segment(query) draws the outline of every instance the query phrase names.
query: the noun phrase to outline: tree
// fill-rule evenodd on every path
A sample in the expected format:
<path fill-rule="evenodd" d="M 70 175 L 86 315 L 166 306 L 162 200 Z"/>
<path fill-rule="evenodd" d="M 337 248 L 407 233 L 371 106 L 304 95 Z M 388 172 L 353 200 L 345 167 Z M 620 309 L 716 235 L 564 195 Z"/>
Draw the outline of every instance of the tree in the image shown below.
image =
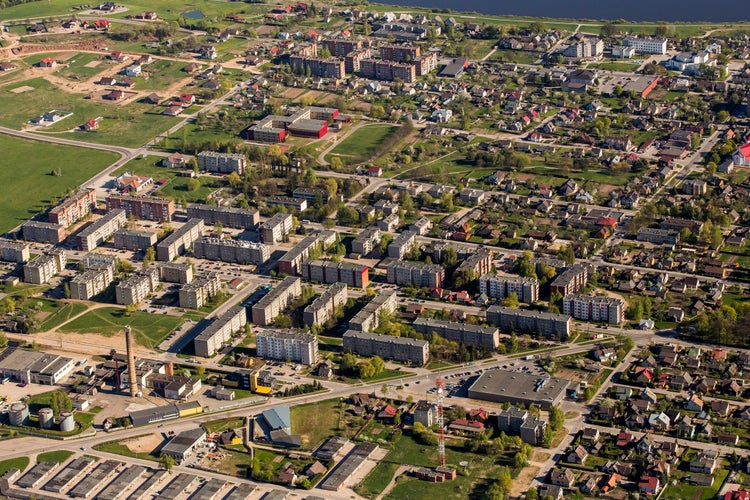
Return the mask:
<path fill-rule="evenodd" d="M 70 286 L 68 282 L 63 283 L 63 287 L 64 297 L 68 300 L 71 296 Z"/>
<path fill-rule="evenodd" d="M 243 182 L 241 178 L 237 172 L 233 170 L 227 177 L 226 175 L 226 180 L 232 188 L 236 189 L 242 186 Z"/>
<path fill-rule="evenodd" d="M 386 117 L 385 109 L 380 105 L 372 105 L 369 114 L 371 118 L 378 119 L 382 119 Z"/>
<path fill-rule="evenodd" d="M 167 472 L 171 472 L 172 469 L 174 465 L 174 459 L 169 455 L 162 453 L 160 457 L 160 461 L 161 465 Z"/>
<path fill-rule="evenodd" d="M 342 159 L 338 156 L 333 156 L 331 159 L 330 164 L 331 168 L 335 171 L 342 169 L 344 165 Z"/>
<path fill-rule="evenodd" d="M 604 38 L 609 38 L 615 35 L 619 31 L 615 23 L 606 23 L 601 27 L 600 31 L 600 35 Z"/>
<path fill-rule="evenodd" d="M 725 110 L 722 110 L 717 113 L 717 120 L 722 123 L 727 121 L 729 117 L 729 112 Z"/>
<path fill-rule="evenodd" d="M 144 267 L 147 267 L 150 262 L 154 261 L 156 257 L 155 249 L 152 245 L 144 251 L 143 264 Z"/>
<path fill-rule="evenodd" d="M 196 178 L 192 178 L 188 180 L 187 185 L 187 189 L 189 192 L 193 192 L 199 189 L 201 185 L 200 181 Z"/>
<path fill-rule="evenodd" d="M 8 339 L 5 333 L 1 331 L 0 332 L 0 348 L 3 348 L 7 346 L 8 344 Z"/>
<path fill-rule="evenodd" d="M 16 309 L 16 301 L 10 296 L 8 296 L 1 300 L 0 301 L 0 315 L 4 315 L 8 314 L 12 312 Z"/>
<path fill-rule="evenodd" d="M 544 22 L 540 21 L 534 21 L 530 26 L 530 30 L 533 32 L 538 34 L 543 33 L 547 31 L 547 26 Z"/>
<path fill-rule="evenodd" d="M 205 374 L 206 370 L 205 367 L 206 366 L 201 365 L 197 366 L 195 371 L 197 376 L 200 378 L 202 378 Z"/>
<path fill-rule="evenodd" d="M 530 487 L 527 492 L 525 496 L 526 500 L 538 500 L 538 491 L 535 487 Z"/>
<path fill-rule="evenodd" d="M 519 302 L 518 296 L 516 292 L 511 292 L 508 296 L 502 299 L 501 304 L 503 307 L 518 308 Z"/>
<path fill-rule="evenodd" d="M 551 406 L 549 412 L 549 423 L 552 430 L 556 431 L 561 428 L 564 424 L 565 418 L 564 413 L 561 409 L 555 406 Z"/>
<path fill-rule="evenodd" d="M 384 362 L 382 358 L 378 356 L 374 356 L 370 361 L 370 364 L 374 367 L 375 371 L 375 375 L 381 373 L 384 369 Z"/>

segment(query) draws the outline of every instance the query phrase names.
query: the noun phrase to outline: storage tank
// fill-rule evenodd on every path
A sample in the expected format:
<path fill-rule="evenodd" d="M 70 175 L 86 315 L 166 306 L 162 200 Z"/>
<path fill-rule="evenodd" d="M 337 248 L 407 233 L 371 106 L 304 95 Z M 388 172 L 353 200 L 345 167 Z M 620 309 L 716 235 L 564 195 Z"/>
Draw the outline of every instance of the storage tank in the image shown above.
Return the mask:
<path fill-rule="evenodd" d="M 75 423 L 73 413 L 69 412 L 64 412 L 60 414 L 60 422 L 59 420 L 60 431 L 64 432 L 68 432 L 73 431 L 75 427 Z"/>
<path fill-rule="evenodd" d="M 11 425 L 16 426 L 20 426 L 24 425 L 28 422 L 29 416 L 29 410 L 27 405 L 23 403 L 18 402 L 11 405 L 9 412 L 9 420 Z"/>
<path fill-rule="evenodd" d="M 39 421 L 39 425 L 41 429 L 52 429 L 54 425 L 54 412 L 52 408 L 41 408 L 38 413 Z"/>

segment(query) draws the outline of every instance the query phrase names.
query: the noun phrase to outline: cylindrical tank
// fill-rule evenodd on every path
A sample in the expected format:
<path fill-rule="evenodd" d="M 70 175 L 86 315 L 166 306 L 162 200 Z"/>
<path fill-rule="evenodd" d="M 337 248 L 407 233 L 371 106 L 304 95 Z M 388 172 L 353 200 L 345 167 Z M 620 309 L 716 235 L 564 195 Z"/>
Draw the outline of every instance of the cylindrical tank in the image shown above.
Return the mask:
<path fill-rule="evenodd" d="M 54 425 L 54 412 L 52 408 L 41 408 L 38 413 L 39 421 L 39 425 L 41 429 L 52 429 Z"/>
<path fill-rule="evenodd" d="M 75 423 L 73 415 L 71 412 L 64 412 L 60 414 L 60 422 L 59 420 L 60 431 L 64 432 L 68 432 L 73 431 L 75 427 Z"/>
<path fill-rule="evenodd" d="M 23 403 L 18 402 L 11 405 L 9 412 L 9 420 L 11 425 L 16 426 L 20 426 L 24 425 L 28 422 L 29 416 L 29 410 L 27 405 Z"/>

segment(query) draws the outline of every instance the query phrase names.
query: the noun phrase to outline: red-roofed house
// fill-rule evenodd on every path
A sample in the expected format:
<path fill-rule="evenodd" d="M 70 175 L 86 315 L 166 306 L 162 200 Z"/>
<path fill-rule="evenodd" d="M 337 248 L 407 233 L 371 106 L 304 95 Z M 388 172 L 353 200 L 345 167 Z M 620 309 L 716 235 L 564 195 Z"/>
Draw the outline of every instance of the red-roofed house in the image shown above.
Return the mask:
<path fill-rule="evenodd" d="M 750 166 L 750 142 L 740 147 L 738 150 L 733 156 L 733 160 L 735 165 L 740 166 Z"/>
<path fill-rule="evenodd" d="M 642 383 L 650 383 L 654 379 L 654 375 L 653 371 L 649 368 L 645 367 L 636 367 L 635 372 L 636 381 Z"/>
<path fill-rule="evenodd" d="M 750 500 L 750 492 L 747 490 L 737 490 L 735 491 L 731 491 L 724 494 L 723 500 Z"/>
<path fill-rule="evenodd" d="M 617 226 L 617 220 L 613 218 L 609 217 L 603 217 L 596 222 L 596 225 L 614 228 Z"/>
<path fill-rule="evenodd" d="M 657 494 L 660 489 L 660 482 L 659 478 L 651 476 L 644 476 L 639 483 L 639 490 L 649 496 Z"/>
<path fill-rule="evenodd" d="M 39 67 L 47 67 L 51 68 L 56 66 L 56 61 L 52 58 L 47 57 L 49 58 L 43 58 L 39 63 Z"/>
<path fill-rule="evenodd" d="M 483 423 L 475 420 L 463 419 L 457 419 L 449 424 L 449 430 L 456 432 L 477 434 L 482 432 L 486 429 Z"/>
<path fill-rule="evenodd" d="M 383 172 L 382 167 L 372 166 L 367 168 L 367 172 L 368 176 L 374 177 L 378 177 L 382 176 Z"/>
<path fill-rule="evenodd" d="M 471 409 L 469 412 L 469 418 L 473 420 L 479 420 L 483 421 L 487 419 L 487 413 L 485 409 L 484 408 L 480 408 L 478 409 Z"/>
<path fill-rule="evenodd" d="M 90 131 L 97 130 L 99 127 L 99 121 L 96 119 L 91 119 L 81 127 L 86 131 Z"/>
<path fill-rule="evenodd" d="M 111 23 L 106 19 L 97 19 L 93 24 L 94 28 L 97 29 L 107 29 L 110 27 Z"/>
<path fill-rule="evenodd" d="M 180 102 L 184 105 L 191 105 L 195 103 L 195 95 L 191 94 L 181 94 L 179 97 Z"/>
<path fill-rule="evenodd" d="M 392 422 L 395 418 L 397 411 L 392 405 L 387 405 L 377 414 L 377 418 L 381 420 L 391 421 Z"/>
<path fill-rule="evenodd" d="M 117 52 L 113 52 L 109 55 L 109 59 L 118 62 L 122 62 L 128 59 L 130 57 L 125 54 L 119 51 L 115 51 Z"/>

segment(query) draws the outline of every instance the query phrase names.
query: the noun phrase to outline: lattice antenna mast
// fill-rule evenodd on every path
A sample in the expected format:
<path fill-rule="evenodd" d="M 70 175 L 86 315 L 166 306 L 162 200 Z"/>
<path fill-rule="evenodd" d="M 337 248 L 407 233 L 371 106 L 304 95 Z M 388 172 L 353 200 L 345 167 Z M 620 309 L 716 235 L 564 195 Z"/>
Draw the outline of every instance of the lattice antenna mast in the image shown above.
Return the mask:
<path fill-rule="evenodd" d="M 443 395 L 444 381 L 441 379 L 437 379 L 435 384 L 437 388 L 437 421 L 439 432 L 439 440 L 438 444 L 439 460 L 440 466 L 445 466 L 446 462 L 445 455 L 445 434 L 444 427 L 443 404 Z"/>

